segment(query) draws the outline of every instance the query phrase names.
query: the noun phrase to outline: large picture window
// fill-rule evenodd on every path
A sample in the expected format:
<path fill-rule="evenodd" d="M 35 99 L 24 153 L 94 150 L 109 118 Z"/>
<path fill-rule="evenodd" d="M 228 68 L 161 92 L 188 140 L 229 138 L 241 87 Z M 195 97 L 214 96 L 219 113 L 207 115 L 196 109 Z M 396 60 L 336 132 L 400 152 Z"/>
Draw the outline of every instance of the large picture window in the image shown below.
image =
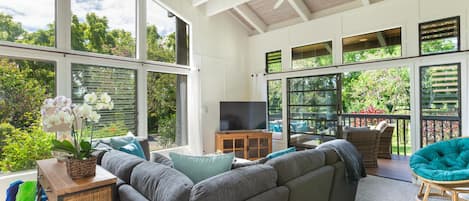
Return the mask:
<path fill-rule="evenodd" d="M 347 64 L 350 63 L 361 62 L 384 59 L 400 57 L 401 55 L 401 28 L 394 28 L 396 29 L 391 29 L 349 37 L 343 38 L 343 63 Z"/>
<path fill-rule="evenodd" d="M 127 57 L 135 57 L 136 47 L 136 1 L 134 0 L 83 0 L 72 0 L 72 10 L 71 39 L 72 49 L 77 50 L 98 53 L 120 56 Z"/>
<path fill-rule="evenodd" d="M 187 145 L 188 141 L 187 130 L 187 76 L 183 75 L 172 74 L 153 72 L 148 72 L 147 81 L 148 88 L 147 92 L 148 122 L 148 136 L 150 144 L 150 150 L 154 151 L 167 148 L 171 148 L 179 146 Z"/>
<path fill-rule="evenodd" d="M 55 0 L 2 0 L 0 3 L 0 40 L 25 44 L 54 47 L 55 45 Z"/>
<path fill-rule="evenodd" d="M 0 172 L 16 171 L 33 168 L 36 160 L 46 159 L 51 157 L 51 140 L 54 135 L 43 132 L 40 124 L 41 114 L 40 109 L 44 100 L 55 96 L 55 63 L 51 62 L 20 59 L 15 59 L 0 57 L 0 143 Z"/>
<path fill-rule="evenodd" d="M 333 64 L 332 49 L 332 41 L 325 42 L 298 47 L 292 48 L 292 69 L 299 69 L 319 67 L 325 66 L 329 66 Z"/>
<path fill-rule="evenodd" d="M 99 138 L 126 135 L 129 131 L 136 135 L 137 116 L 136 75 L 136 70 L 81 64 L 72 64 L 72 102 L 78 104 L 83 103 L 83 98 L 85 94 L 94 92 L 97 93 L 108 93 L 111 97 L 114 103 L 114 108 L 111 110 L 102 110 L 98 112 L 101 116 L 99 123 L 95 126 L 94 137 Z"/>
<path fill-rule="evenodd" d="M 189 65 L 189 25 L 177 16 L 164 8 L 154 1 L 148 1 L 147 8 L 147 59 L 157 61 L 171 63 L 175 63 L 183 65 Z"/>

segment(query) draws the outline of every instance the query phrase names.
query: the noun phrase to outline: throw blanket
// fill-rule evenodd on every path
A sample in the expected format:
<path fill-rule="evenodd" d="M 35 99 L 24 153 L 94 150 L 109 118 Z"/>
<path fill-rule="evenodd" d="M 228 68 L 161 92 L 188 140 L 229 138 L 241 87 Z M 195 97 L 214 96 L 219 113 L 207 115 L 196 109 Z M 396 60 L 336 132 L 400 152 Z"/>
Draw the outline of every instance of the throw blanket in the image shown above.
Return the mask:
<path fill-rule="evenodd" d="M 319 145 L 317 149 L 325 148 L 326 149 L 330 149 L 334 150 L 345 164 L 347 182 L 352 182 L 357 181 L 361 178 L 366 176 L 366 171 L 364 167 L 361 155 L 357 150 L 354 145 L 347 141 L 342 139 L 329 141 Z"/>

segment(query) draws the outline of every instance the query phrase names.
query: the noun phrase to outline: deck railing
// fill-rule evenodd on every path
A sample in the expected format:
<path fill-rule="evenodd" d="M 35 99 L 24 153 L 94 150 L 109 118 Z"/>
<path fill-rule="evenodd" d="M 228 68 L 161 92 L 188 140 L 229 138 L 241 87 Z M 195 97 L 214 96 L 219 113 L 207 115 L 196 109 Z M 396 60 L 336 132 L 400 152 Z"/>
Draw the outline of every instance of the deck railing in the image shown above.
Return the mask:
<path fill-rule="evenodd" d="M 395 127 L 392 140 L 392 146 L 391 153 L 393 154 L 406 156 L 410 154 L 412 150 L 411 143 L 410 115 L 400 115 L 378 114 L 343 114 L 342 117 L 343 125 L 346 126 L 356 127 L 375 126 L 381 121 L 385 121 Z"/>
<path fill-rule="evenodd" d="M 460 118 L 453 116 L 422 116 L 421 133 L 421 146 L 425 146 L 433 143 L 450 139 L 456 137 L 460 137 L 461 135 Z"/>

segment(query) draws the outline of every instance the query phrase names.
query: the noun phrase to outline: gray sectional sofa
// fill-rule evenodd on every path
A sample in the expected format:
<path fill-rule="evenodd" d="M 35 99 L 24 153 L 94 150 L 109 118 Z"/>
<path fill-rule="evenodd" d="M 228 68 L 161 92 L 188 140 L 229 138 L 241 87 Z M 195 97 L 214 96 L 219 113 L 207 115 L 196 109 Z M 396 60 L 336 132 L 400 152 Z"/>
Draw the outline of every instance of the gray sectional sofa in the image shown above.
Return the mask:
<path fill-rule="evenodd" d="M 266 163 L 237 168 L 194 184 L 188 177 L 171 167 L 170 162 L 154 157 L 148 161 L 135 156 L 114 150 L 96 153 L 100 165 L 118 177 L 116 196 L 122 201 L 235 201 L 354 201 L 358 182 L 347 182 L 345 178 L 345 166 L 334 151 L 322 149 L 300 151 L 281 156 L 267 161 Z M 148 143 L 141 141 L 142 146 Z"/>

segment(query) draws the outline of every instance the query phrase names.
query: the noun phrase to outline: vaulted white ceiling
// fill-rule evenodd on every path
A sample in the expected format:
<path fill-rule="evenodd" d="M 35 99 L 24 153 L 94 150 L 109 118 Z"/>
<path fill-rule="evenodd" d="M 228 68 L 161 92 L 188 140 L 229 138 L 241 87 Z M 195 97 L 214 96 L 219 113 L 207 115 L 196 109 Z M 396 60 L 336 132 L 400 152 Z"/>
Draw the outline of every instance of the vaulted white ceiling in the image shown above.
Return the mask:
<path fill-rule="evenodd" d="M 280 28 L 316 19 L 321 17 L 372 4 L 383 0 L 192 0 L 194 7 L 205 6 L 207 16 L 213 16 L 225 12 L 231 14 L 235 19 L 239 21 L 244 28 L 248 30 L 251 35 L 263 33 Z"/>

